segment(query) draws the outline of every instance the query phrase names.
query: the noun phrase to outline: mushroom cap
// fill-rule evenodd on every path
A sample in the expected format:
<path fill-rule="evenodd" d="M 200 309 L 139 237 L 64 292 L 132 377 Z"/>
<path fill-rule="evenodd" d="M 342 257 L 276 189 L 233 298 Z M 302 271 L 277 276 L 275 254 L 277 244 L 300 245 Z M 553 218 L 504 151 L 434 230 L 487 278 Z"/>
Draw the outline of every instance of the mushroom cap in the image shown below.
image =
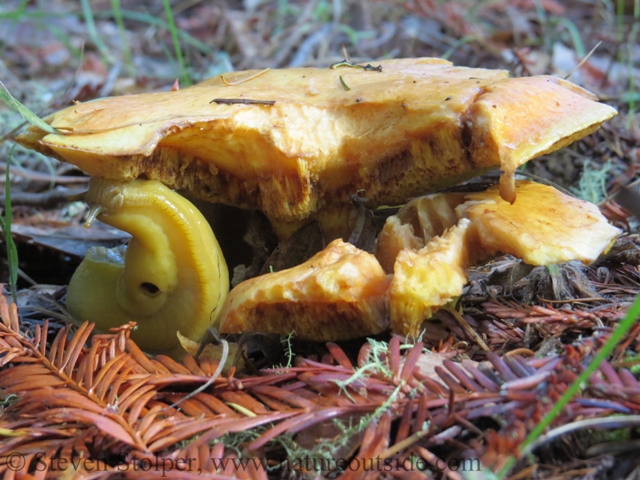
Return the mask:
<path fill-rule="evenodd" d="M 143 176 L 160 181 L 173 188 L 186 190 L 206 200 L 262 211 L 271 219 L 287 222 L 303 219 L 328 204 L 345 204 L 359 191 L 371 207 L 402 203 L 410 197 L 453 185 L 498 166 L 508 174 L 530 159 L 566 145 L 594 131 L 603 122 L 617 113 L 613 108 L 599 103 L 594 95 L 566 81 L 548 76 L 510 79 L 506 71 L 456 67 L 439 58 L 380 60 L 381 71 L 344 67 L 271 70 L 254 77 L 255 71 L 229 73 L 177 91 L 107 98 L 72 106 L 45 119 L 61 134 L 49 134 L 33 126 L 17 140 L 24 145 L 79 166 L 90 175 L 123 181 Z M 222 100 L 260 101 L 256 103 L 217 103 Z"/>

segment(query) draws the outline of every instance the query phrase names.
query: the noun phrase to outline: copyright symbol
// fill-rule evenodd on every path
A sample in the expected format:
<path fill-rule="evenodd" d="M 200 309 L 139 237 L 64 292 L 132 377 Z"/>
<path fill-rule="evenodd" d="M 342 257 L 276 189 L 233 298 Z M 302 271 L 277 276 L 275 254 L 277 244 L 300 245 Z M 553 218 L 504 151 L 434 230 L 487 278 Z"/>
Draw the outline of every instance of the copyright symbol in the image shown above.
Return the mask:
<path fill-rule="evenodd" d="M 8 469 L 12 471 L 19 471 L 23 469 L 25 465 L 25 458 L 23 454 L 16 452 L 9 454 L 6 458 L 6 464 Z"/>

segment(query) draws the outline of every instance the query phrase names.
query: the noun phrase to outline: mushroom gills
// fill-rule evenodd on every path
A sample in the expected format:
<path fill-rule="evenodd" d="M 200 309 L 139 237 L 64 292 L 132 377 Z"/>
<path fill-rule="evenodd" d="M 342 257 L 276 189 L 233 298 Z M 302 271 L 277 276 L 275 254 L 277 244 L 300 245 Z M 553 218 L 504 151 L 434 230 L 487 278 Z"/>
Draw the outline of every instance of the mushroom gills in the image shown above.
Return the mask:
<path fill-rule="evenodd" d="M 195 341 L 200 340 L 206 329 L 215 324 L 221 307 L 229 291 L 229 277 L 227 265 L 211 228 L 203 216 L 190 202 L 158 181 L 140 180 L 125 182 L 93 178 L 84 199 L 97 211 L 97 218 L 105 223 L 133 235 L 125 252 L 123 246 L 112 249 L 97 247 L 91 248 L 70 282 L 67 297 L 67 306 L 71 315 L 79 321 L 90 320 L 105 330 L 135 321 L 137 326 L 131 336 L 142 349 L 152 352 L 169 352 L 179 346 L 177 332 Z"/>

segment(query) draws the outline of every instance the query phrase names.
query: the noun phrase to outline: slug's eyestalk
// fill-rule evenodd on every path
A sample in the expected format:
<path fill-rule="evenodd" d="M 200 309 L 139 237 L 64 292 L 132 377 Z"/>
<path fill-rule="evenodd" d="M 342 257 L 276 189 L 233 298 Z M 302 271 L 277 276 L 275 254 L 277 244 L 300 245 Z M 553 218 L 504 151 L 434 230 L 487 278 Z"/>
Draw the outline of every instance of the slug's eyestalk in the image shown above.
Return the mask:
<path fill-rule="evenodd" d="M 197 209 L 187 200 L 158 181 L 142 180 L 123 182 L 93 178 L 85 198 L 92 208 L 99 208 L 99 220 L 133 235 L 125 252 L 122 247 L 115 249 L 91 248 L 70 282 L 67 298 L 68 310 L 75 319 L 94 321 L 101 329 L 116 327 L 132 320 L 137 322 L 138 327 L 131 336 L 142 349 L 152 352 L 167 352 L 178 346 L 177 331 L 195 341 L 199 340 L 208 327 L 214 325 L 229 290 L 228 269 L 217 241 L 208 223 Z"/>

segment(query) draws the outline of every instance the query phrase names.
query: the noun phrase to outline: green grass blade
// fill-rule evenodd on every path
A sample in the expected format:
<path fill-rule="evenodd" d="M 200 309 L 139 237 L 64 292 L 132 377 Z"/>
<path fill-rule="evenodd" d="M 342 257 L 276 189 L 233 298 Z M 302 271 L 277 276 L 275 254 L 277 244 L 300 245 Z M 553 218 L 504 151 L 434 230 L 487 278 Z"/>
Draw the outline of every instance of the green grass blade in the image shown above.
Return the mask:
<path fill-rule="evenodd" d="M 29 3 L 29 0 L 21 0 L 19 4 L 16 9 L 10 12 L 6 12 L 1 15 L 0 18 L 10 20 L 16 22 L 21 20 L 25 12 L 27 4 Z"/>
<path fill-rule="evenodd" d="M 176 55 L 180 68 L 182 81 L 184 86 L 188 86 L 192 84 L 190 77 L 186 70 L 181 48 L 177 29 L 169 0 L 163 0 L 166 15 L 175 50 Z"/>
<path fill-rule="evenodd" d="M 35 114 L 11 95 L 3 83 L 0 80 L 0 99 L 9 107 L 21 115 L 24 119 L 47 133 L 59 134 L 59 132 L 41 119 Z"/>
<path fill-rule="evenodd" d="M 584 58 L 587 53 L 583 42 L 581 36 L 580 32 L 576 24 L 567 18 L 560 18 L 559 23 L 565 27 L 569 33 L 576 52 L 578 58 Z"/>
<path fill-rule="evenodd" d="M 638 295 L 631 306 L 623 319 L 597 354 L 573 383 L 569 387 L 553 407 L 536 426 L 527 437 L 520 447 L 520 452 L 526 452 L 528 446 L 532 444 L 545 430 L 561 412 L 579 391 L 582 385 L 587 383 L 590 376 L 598 369 L 602 362 L 606 359 L 628 331 L 633 327 L 640 316 L 640 295 Z M 509 471 L 516 462 L 516 458 L 512 456 L 507 459 L 503 468 L 499 471 L 498 476 L 501 479 L 505 478 Z"/>
<path fill-rule="evenodd" d="M 627 43 L 628 54 L 627 55 L 627 61 L 629 72 L 629 83 L 628 98 L 630 98 L 629 105 L 629 111 L 627 127 L 629 131 L 633 130 L 632 122 L 635 116 L 636 104 L 634 77 L 634 52 L 637 45 L 637 41 L 640 19 L 640 0 L 634 0 L 633 19 L 632 27 L 629 36 Z"/>
<path fill-rule="evenodd" d="M 0 215 L 0 225 L 4 234 L 5 242 L 7 253 L 7 259 L 9 274 L 9 282 L 13 300 L 17 304 L 17 295 L 18 259 L 17 248 L 11 234 L 12 213 L 11 208 L 10 181 L 10 168 L 13 152 L 15 148 L 15 143 L 8 155 L 5 182 L 5 215 L 3 219 Z"/>
<path fill-rule="evenodd" d="M 36 19 L 34 22 L 38 27 L 49 30 L 65 47 L 71 54 L 75 58 L 81 58 L 82 54 L 81 50 L 74 47 L 69 36 L 68 32 L 53 23 L 49 21 Z"/>
<path fill-rule="evenodd" d="M 622 44 L 624 35 L 624 17 L 625 1 L 618 1 L 617 4 L 616 20 L 617 28 L 617 42 Z"/>
<path fill-rule="evenodd" d="M 141 22 L 150 25 L 169 30 L 171 29 L 168 23 L 162 19 L 155 17 L 148 14 L 124 9 L 120 11 L 123 19 Z M 183 31 L 178 29 L 177 33 L 181 41 L 188 45 L 193 47 L 204 54 L 212 54 L 216 51 L 209 46 Z M 96 12 L 96 17 L 104 17 L 111 18 L 113 12 L 109 11 L 107 12 Z"/>
<path fill-rule="evenodd" d="M 549 27 L 548 18 L 545 10 L 541 4 L 541 0 L 533 0 L 538 20 L 542 28 L 542 35 L 544 46 L 545 51 L 551 52 L 553 47 L 553 41 L 552 37 L 549 33 Z"/>
<path fill-rule="evenodd" d="M 466 44 L 476 41 L 479 38 L 475 35 L 467 35 L 460 39 L 456 40 L 452 46 L 443 54 L 441 56 L 442 59 L 448 60 L 455 51 Z"/>
<path fill-rule="evenodd" d="M 124 25 L 120 0 L 111 0 L 111 3 L 114 17 L 120 34 L 125 64 L 130 75 L 135 77 L 135 68 L 133 64 L 131 51 L 126 36 L 126 29 Z"/>
<path fill-rule="evenodd" d="M 18 9 L 13 11 L 0 13 L 0 20 L 4 20 L 15 21 L 39 19 L 42 20 L 50 20 L 56 18 L 63 18 L 69 14 L 65 12 L 56 12 L 40 10 L 22 10 Z"/>
<path fill-rule="evenodd" d="M 107 47 L 98 34 L 95 24 L 92 10 L 91 9 L 88 0 L 81 0 L 82 9 L 89 36 L 101 54 L 104 63 L 109 63 L 111 60 L 111 56 Z"/>

